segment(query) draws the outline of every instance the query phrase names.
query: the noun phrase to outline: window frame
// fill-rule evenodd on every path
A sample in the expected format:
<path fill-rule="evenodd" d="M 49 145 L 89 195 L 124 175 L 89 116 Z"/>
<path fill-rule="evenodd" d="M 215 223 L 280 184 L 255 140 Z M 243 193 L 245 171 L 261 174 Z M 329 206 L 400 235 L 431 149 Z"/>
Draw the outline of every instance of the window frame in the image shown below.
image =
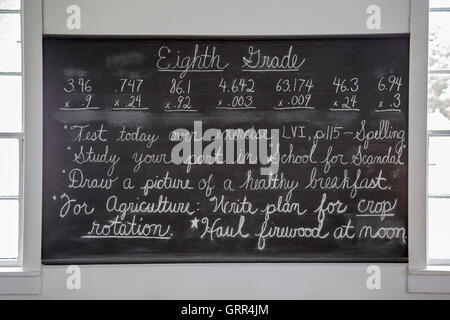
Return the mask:
<path fill-rule="evenodd" d="M 431 265 L 428 259 L 428 195 L 427 177 L 428 171 L 428 132 L 427 128 L 428 108 L 428 75 L 429 21 L 430 11 L 429 0 L 411 0 L 410 15 L 410 32 L 411 36 L 410 49 L 410 86 L 409 99 L 410 103 L 409 110 L 409 172 L 408 201 L 409 215 L 409 256 L 407 286 L 410 293 L 450 293 L 450 265 Z"/>
<path fill-rule="evenodd" d="M 428 222 L 429 215 L 428 204 L 430 199 L 450 199 L 450 193 L 440 194 L 430 194 L 428 190 L 428 174 L 429 166 L 435 165 L 429 162 L 429 141 L 430 137 L 440 137 L 444 136 L 450 138 L 450 130 L 427 130 L 427 196 L 426 194 L 427 202 L 427 233 L 426 231 L 427 237 L 426 239 L 427 243 L 427 266 L 450 266 L 450 259 L 435 259 L 429 257 L 429 240 L 430 230 Z"/>
<path fill-rule="evenodd" d="M 427 235 L 426 239 L 427 243 L 427 247 L 426 257 L 428 266 L 450 266 L 450 259 L 435 259 L 429 257 L 429 238 L 430 232 L 428 222 L 429 212 L 428 207 L 429 199 L 441 198 L 442 199 L 450 199 L 450 191 L 445 194 L 430 194 L 428 187 L 428 172 L 430 164 L 428 156 L 429 154 L 429 141 L 430 137 L 437 136 L 446 136 L 450 137 L 450 130 L 436 130 L 427 128 L 427 188 L 427 212 L 426 210 L 427 218 Z M 429 75 L 450 75 L 450 69 L 438 68 L 440 69 L 434 69 L 428 70 L 427 78 L 429 83 Z M 429 7 L 429 13 L 437 12 L 438 13 L 447 12 L 450 18 L 450 2 L 448 7 Z"/>
<path fill-rule="evenodd" d="M 24 201 L 24 155 L 24 129 L 25 125 L 24 120 L 24 60 L 23 39 L 24 35 L 23 28 L 24 25 L 23 20 L 23 0 L 19 0 L 20 4 L 20 9 L 0 9 L 0 15 L 19 15 L 20 19 L 20 28 L 21 66 L 20 71 L 4 71 L 0 70 L 0 76 L 21 76 L 21 117 L 20 121 L 21 127 L 20 131 L 16 132 L 0 132 L 0 139 L 9 139 L 18 140 L 19 146 L 19 187 L 18 194 L 13 196 L 4 196 L 0 195 L 0 200 L 16 200 L 19 202 L 18 213 L 19 232 L 18 233 L 18 258 L 0 258 L 0 267 L 21 267 L 23 262 L 23 223 Z"/>
<path fill-rule="evenodd" d="M 38 294 L 42 293 L 41 262 L 40 258 L 41 250 L 41 223 L 42 157 L 42 31 L 42 0 L 21 0 L 21 23 L 22 67 L 21 73 L 22 77 L 22 128 L 20 144 L 21 150 L 20 164 L 22 168 L 20 189 L 22 200 L 20 209 L 22 215 L 19 219 L 19 244 L 20 264 L 4 263 L 0 264 L 0 294 Z"/>

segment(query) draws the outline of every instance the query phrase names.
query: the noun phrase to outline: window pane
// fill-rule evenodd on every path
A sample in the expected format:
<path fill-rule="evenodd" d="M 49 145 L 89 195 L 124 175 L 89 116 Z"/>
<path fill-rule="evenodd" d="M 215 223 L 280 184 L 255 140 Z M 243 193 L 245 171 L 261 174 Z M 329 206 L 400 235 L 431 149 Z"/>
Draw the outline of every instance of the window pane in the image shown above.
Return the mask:
<path fill-rule="evenodd" d="M 0 132 L 18 132 L 22 131 L 21 117 L 22 115 L 22 78 L 19 76 L 0 76 L 0 111 L 1 115 L 0 120 Z"/>
<path fill-rule="evenodd" d="M 450 7 L 450 0 L 430 0 L 429 4 L 430 8 L 441 8 Z"/>
<path fill-rule="evenodd" d="M 16 10 L 20 9 L 20 0 L 0 0 L 0 9 L 5 9 Z"/>
<path fill-rule="evenodd" d="M 19 228 L 19 202 L 16 200 L 0 200 L 0 259 L 18 259 Z"/>
<path fill-rule="evenodd" d="M 428 246 L 429 250 L 428 255 L 430 259 L 450 259 L 450 199 L 444 199 L 430 198 L 428 201 L 428 241 L 429 241 Z"/>
<path fill-rule="evenodd" d="M 430 12 L 429 23 L 429 70 L 446 69 L 450 69 L 450 12 Z"/>
<path fill-rule="evenodd" d="M 428 182 L 428 193 L 431 195 L 435 195 L 450 194 L 450 163 L 449 159 L 450 141 L 450 136 L 430 136 L 429 141 Z"/>
<path fill-rule="evenodd" d="M 429 76 L 428 87 L 428 110 L 429 114 L 428 125 L 428 130 L 450 130 L 450 108 L 450 75 L 435 74 Z"/>
<path fill-rule="evenodd" d="M 0 139 L 0 196 L 19 196 L 19 140 L 15 139 Z"/>
<path fill-rule="evenodd" d="M 0 72 L 17 72 L 21 71 L 21 45 L 20 41 L 21 37 L 20 27 L 20 14 L 0 14 Z"/>

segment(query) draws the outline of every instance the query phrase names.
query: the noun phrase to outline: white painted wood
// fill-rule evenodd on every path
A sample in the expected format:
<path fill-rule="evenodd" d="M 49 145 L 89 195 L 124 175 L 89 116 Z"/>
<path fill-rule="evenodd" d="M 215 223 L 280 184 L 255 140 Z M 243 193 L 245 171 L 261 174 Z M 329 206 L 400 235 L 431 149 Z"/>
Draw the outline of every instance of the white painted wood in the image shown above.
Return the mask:
<path fill-rule="evenodd" d="M 316 0 L 312 1 L 284 0 L 277 1 L 269 0 L 232 0 L 222 1 L 200 0 L 130 0 L 122 1 L 100 0 L 44 0 L 44 34 L 141 35 L 298 35 L 343 34 L 398 33 L 409 32 L 409 0 L 350 0 Z M 81 30 L 67 30 L 66 25 L 66 8 L 73 3 L 81 8 Z M 378 5 L 381 10 L 381 30 L 369 30 L 366 25 L 367 9 L 369 5 Z"/>
<path fill-rule="evenodd" d="M 23 27 L 24 41 L 23 48 L 24 52 L 23 56 L 24 94 L 23 98 L 24 108 L 24 157 L 25 161 L 24 180 L 23 249 L 23 267 L 25 271 L 39 271 L 41 266 L 40 262 L 41 250 L 42 177 L 42 68 L 42 5 L 41 1 L 31 0 L 23 0 Z"/>
<path fill-rule="evenodd" d="M 410 53 L 409 100 L 409 146 L 408 169 L 409 175 L 408 180 L 408 207 L 409 215 L 408 219 L 409 239 L 409 264 L 411 269 L 422 269 L 426 267 L 426 178 L 427 134 L 426 128 L 427 110 L 427 87 L 428 77 L 427 73 L 428 57 L 428 0 L 411 0 L 411 22 Z"/>

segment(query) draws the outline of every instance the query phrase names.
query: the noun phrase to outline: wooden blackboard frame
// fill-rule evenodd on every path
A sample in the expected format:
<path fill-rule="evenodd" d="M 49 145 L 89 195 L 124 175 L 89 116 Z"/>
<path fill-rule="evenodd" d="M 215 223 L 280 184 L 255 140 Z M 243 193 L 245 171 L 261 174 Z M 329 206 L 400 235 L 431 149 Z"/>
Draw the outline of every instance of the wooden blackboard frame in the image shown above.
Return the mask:
<path fill-rule="evenodd" d="M 368 257 L 361 256 L 356 258 L 352 257 L 334 257 L 331 259 L 327 257 L 261 257 L 249 258 L 244 256 L 240 258 L 207 257 L 201 258 L 178 255 L 172 259 L 167 257 L 157 258 L 152 258 L 150 262 L 148 258 L 112 257 L 107 257 L 95 259 L 90 258 L 85 260 L 77 258 L 75 259 L 66 258 L 62 259 L 42 259 L 43 264 L 113 264 L 156 263 L 258 263 L 287 263 L 347 262 L 355 263 L 370 262 L 390 262 L 401 263 L 408 262 L 408 257 Z M 277 40 L 293 40 L 316 39 L 324 40 L 329 39 L 368 39 L 401 38 L 409 40 L 410 36 L 407 32 L 398 34 L 350 35 L 333 35 L 289 36 L 187 36 L 86 36 L 44 35 L 44 41 L 50 39 L 70 39 L 119 40 L 190 40 L 194 41 L 199 40 L 260 40 L 266 41 Z M 42 237 L 44 237 L 44 225 L 42 231 Z M 45 185 L 43 188 L 43 197 L 45 193 Z M 409 129 L 409 120 L 406 128 Z"/>

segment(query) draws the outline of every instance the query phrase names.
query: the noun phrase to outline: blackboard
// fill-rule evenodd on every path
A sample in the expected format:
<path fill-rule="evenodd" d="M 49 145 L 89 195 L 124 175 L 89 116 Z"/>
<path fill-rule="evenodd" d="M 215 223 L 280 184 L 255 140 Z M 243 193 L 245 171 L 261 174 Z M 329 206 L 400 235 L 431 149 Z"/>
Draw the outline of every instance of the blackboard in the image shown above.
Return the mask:
<path fill-rule="evenodd" d="M 88 263 L 234 262 L 400 262 L 407 261 L 408 111 L 409 35 L 363 36 L 301 38 L 266 37 L 262 38 L 79 38 L 49 37 L 44 39 L 44 101 L 42 261 L 47 264 Z"/>

